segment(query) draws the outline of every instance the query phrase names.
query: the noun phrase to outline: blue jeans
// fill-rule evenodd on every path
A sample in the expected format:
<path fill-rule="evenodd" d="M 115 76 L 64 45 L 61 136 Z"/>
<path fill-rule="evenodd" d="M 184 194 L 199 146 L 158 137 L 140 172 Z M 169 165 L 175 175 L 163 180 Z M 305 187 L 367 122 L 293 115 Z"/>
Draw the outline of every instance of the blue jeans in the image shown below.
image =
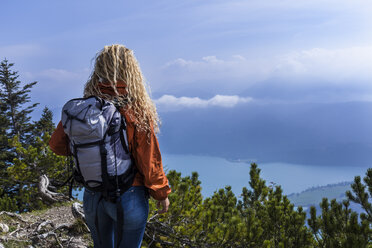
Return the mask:
<path fill-rule="evenodd" d="M 117 217 L 116 204 L 107 201 L 102 198 L 100 201 L 101 192 L 94 192 L 85 188 L 83 200 L 83 205 L 87 224 L 91 232 L 91 235 L 94 242 L 94 247 L 96 248 L 105 247 L 110 248 L 114 247 L 116 240 L 116 225 Z M 122 239 L 120 245 L 121 248 L 140 248 L 143 237 L 148 216 L 149 209 L 148 194 L 147 189 L 143 186 L 131 186 L 121 197 L 121 202 L 124 212 L 124 223 Z M 95 225 L 96 221 L 96 215 L 97 213 L 98 227 Z"/>

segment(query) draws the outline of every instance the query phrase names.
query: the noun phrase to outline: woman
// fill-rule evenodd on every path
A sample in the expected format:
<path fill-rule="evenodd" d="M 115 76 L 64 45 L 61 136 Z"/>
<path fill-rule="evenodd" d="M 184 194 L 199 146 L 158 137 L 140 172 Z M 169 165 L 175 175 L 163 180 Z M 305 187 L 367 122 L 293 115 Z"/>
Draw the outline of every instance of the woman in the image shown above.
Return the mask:
<path fill-rule="evenodd" d="M 96 56 L 94 70 L 85 86 L 84 97 L 95 96 L 111 101 L 120 106 L 120 113 L 126 118 L 128 147 L 137 168 L 137 172 L 131 188 L 121 195 L 121 201 L 124 212 L 124 224 L 121 242 L 117 245 L 128 248 L 135 247 L 140 247 L 144 233 L 148 214 L 148 192 L 158 203 L 158 207 L 162 207 L 159 213 L 167 212 L 169 205 L 168 195 L 171 191 L 162 166 L 160 150 L 156 135 L 159 129 L 159 118 L 155 107 L 146 90 L 144 80 L 137 61 L 132 51 L 122 45 L 105 46 Z M 85 189 L 83 202 L 86 220 L 91 232 L 95 247 L 113 247 L 116 241 L 116 204 L 101 199 L 101 193 Z M 58 155 L 70 155 L 67 137 L 60 122 L 52 136 L 49 144 L 51 149 Z"/>

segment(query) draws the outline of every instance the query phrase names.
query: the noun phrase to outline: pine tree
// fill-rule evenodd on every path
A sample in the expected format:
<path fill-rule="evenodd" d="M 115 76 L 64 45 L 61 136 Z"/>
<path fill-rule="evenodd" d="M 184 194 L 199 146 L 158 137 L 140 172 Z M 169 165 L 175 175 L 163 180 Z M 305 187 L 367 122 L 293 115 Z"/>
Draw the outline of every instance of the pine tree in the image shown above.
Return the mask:
<path fill-rule="evenodd" d="M 358 221 L 358 214 L 349 208 L 350 205 L 348 199 L 339 204 L 334 198 L 329 204 L 328 198 L 324 198 L 320 204 L 321 210 L 322 212 L 320 216 L 317 216 L 316 209 L 313 205 L 310 210 L 310 219 L 308 219 L 308 224 L 317 242 L 317 247 L 369 247 L 370 243 L 370 224 L 364 219 L 360 224 Z"/>
<path fill-rule="evenodd" d="M 34 144 L 36 138 L 38 137 L 42 137 L 47 134 L 50 135 L 52 134 L 55 128 L 55 126 L 53 122 L 53 114 L 51 110 L 47 107 L 44 107 L 43 112 L 41 117 L 38 121 L 34 122 L 33 127 L 34 127 L 32 131 L 31 132 L 32 136 L 31 138 L 33 142 L 31 143 Z"/>
<path fill-rule="evenodd" d="M 6 170 L 7 165 L 7 161 L 11 161 L 11 154 L 9 151 L 8 141 L 9 135 L 8 137 L 7 129 L 9 126 L 9 122 L 7 118 L 6 117 L 6 106 L 5 102 L 1 101 L 0 102 L 0 175 L 2 179 L 5 175 L 1 174 Z M 2 90 L 0 87 L 0 95 L 2 95 Z"/>
<path fill-rule="evenodd" d="M 12 199 L 19 193 L 19 187 L 16 186 L 17 182 L 10 180 L 7 169 L 12 165 L 13 161 L 17 156 L 16 150 L 9 141 L 14 139 L 16 137 L 22 145 L 26 145 L 29 140 L 32 127 L 30 120 L 30 114 L 37 105 L 37 103 L 31 104 L 29 107 L 24 105 L 30 102 L 29 92 L 36 82 L 26 84 L 21 87 L 21 83 L 18 79 L 19 76 L 17 71 L 13 71 L 12 68 L 14 64 L 8 62 L 5 58 L 0 64 L 0 137 L 1 146 L 0 155 L 1 160 L 0 167 L 0 182 L 3 187 L 0 193 L 0 206 L 8 206 L 9 210 L 15 208 L 13 199 L 10 204 L 8 199 Z"/>
<path fill-rule="evenodd" d="M 367 220 L 368 222 L 372 223 L 372 205 L 370 199 L 372 199 L 372 168 L 369 168 L 366 173 L 366 175 L 363 180 L 364 180 L 365 185 L 361 181 L 361 177 L 357 176 L 354 178 L 354 182 L 351 186 L 353 191 L 353 194 L 351 191 L 347 191 L 346 194 L 349 200 L 356 203 L 361 205 L 361 206 L 365 212 L 361 215 L 361 219 L 363 220 Z"/>
<path fill-rule="evenodd" d="M 29 94 L 31 89 L 37 82 L 28 83 L 21 87 L 21 83 L 18 79 L 19 76 L 17 71 L 12 71 L 13 63 L 8 63 L 8 60 L 4 59 L 0 64 L 0 84 L 1 90 L 0 99 L 5 108 L 5 118 L 7 118 L 9 126 L 8 127 L 8 133 L 9 137 L 17 136 L 21 143 L 27 143 L 30 133 L 33 128 L 33 126 L 30 121 L 30 114 L 39 103 L 34 103 L 29 106 L 24 106 L 25 104 L 30 102 L 30 98 Z"/>
<path fill-rule="evenodd" d="M 243 187 L 242 198 L 238 205 L 244 220 L 246 231 L 245 239 L 241 247 L 312 247 L 313 242 L 313 238 L 310 232 L 305 226 L 306 214 L 300 206 L 295 210 L 294 205 L 290 203 L 287 197 L 283 195 L 281 187 L 272 185 L 267 186 L 265 181 L 260 176 L 260 170 L 254 162 L 251 166 L 249 183 L 251 190 Z"/>
<path fill-rule="evenodd" d="M 11 187 L 9 187 L 9 183 L 7 171 L 7 167 L 9 166 L 10 162 L 13 158 L 8 141 L 9 136 L 7 132 L 7 127 L 9 126 L 9 122 L 6 116 L 6 104 L 2 101 L 0 101 L 0 183 L 2 187 L 0 187 L 0 210 L 6 210 L 13 211 L 17 210 L 16 202 L 15 199 L 8 195 L 9 190 L 10 191 Z M 3 93 L 0 87 L 0 95 Z"/>
<path fill-rule="evenodd" d="M 67 158 L 63 156 L 58 156 L 51 151 L 49 147 L 49 142 L 51 134 L 54 130 L 53 116 L 51 111 L 46 106 L 40 119 L 34 123 L 35 128 L 32 132 L 32 143 L 25 147 L 18 139 L 14 138 L 12 144 L 16 149 L 18 157 L 13 160 L 13 164 L 7 168 L 9 177 L 17 183 L 18 193 L 15 197 L 17 201 L 18 211 L 23 212 L 43 208 L 47 206 L 38 195 L 38 184 L 41 175 L 47 175 L 52 186 L 60 186 L 69 178 L 72 172 L 69 169 Z M 63 187 L 56 189 L 68 196 L 68 186 Z"/>
<path fill-rule="evenodd" d="M 180 173 L 171 170 L 167 176 L 173 192 L 169 197 L 172 205 L 165 215 L 159 216 L 155 214 L 151 217 L 146 230 L 144 244 L 150 247 L 253 247 L 259 248 L 264 247 L 314 247 L 315 241 L 310 231 L 305 225 L 306 215 L 300 207 L 296 210 L 287 197 L 282 195 L 282 189 L 278 186 L 274 188 L 266 185 L 265 181 L 260 178 L 260 171 L 255 164 L 251 164 L 250 183 L 251 189 L 244 188 L 239 201 L 229 186 L 217 191 L 210 197 L 203 199 L 200 193 L 201 188 L 197 173 L 193 173 L 191 177 L 181 177 Z M 154 210 L 154 204 L 151 204 L 151 209 Z"/>

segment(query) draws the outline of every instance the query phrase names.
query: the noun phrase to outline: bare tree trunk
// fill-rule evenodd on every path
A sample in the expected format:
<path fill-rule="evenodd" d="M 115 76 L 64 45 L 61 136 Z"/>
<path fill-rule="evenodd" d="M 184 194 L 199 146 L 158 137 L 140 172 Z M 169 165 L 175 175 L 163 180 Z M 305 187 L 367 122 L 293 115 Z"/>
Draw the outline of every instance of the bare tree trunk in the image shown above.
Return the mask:
<path fill-rule="evenodd" d="M 68 196 L 67 198 L 64 194 L 60 193 L 53 192 L 48 189 L 50 183 L 48 178 L 46 175 L 42 175 L 39 180 L 39 193 L 42 199 L 47 202 L 50 203 L 54 203 L 68 200 Z"/>

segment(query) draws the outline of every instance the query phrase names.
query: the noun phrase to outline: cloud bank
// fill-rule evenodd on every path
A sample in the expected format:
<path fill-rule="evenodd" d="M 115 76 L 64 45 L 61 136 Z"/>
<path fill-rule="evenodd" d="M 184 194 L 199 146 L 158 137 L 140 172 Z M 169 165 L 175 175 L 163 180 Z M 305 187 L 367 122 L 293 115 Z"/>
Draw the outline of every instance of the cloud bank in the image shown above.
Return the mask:
<path fill-rule="evenodd" d="M 254 59 L 249 59 L 242 55 L 235 55 L 228 59 L 221 59 L 214 56 L 207 56 L 203 57 L 199 60 L 188 60 L 181 58 L 176 59 L 167 63 L 164 68 L 167 72 L 171 71 L 176 74 L 183 80 L 194 81 L 206 79 L 246 79 L 246 81 L 261 81 L 270 78 L 284 77 L 288 79 L 302 77 L 316 77 L 334 81 L 335 82 L 347 79 L 361 80 L 372 79 L 372 46 L 365 46 L 363 47 L 351 47 L 339 49 L 333 49 L 315 48 L 307 50 L 295 51 L 270 58 Z"/>
<path fill-rule="evenodd" d="M 253 101 L 253 99 L 249 97 L 240 97 L 236 95 L 229 96 L 227 95 L 217 95 L 209 99 L 202 99 L 198 97 L 176 97 L 172 95 L 164 95 L 155 101 L 155 102 L 159 109 L 164 111 L 177 110 L 184 108 L 197 108 L 218 107 L 231 108 L 237 105 L 237 104 L 246 103 Z"/>
<path fill-rule="evenodd" d="M 310 76 L 315 76 L 333 81 L 334 82 L 341 81 L 346 79 L 363 80 L 367 80 L 372 78 L 372 46 L 365 46 L 363 47 L 351 47 L 339 49 L 330 49 L 316 48 L 308 50 L 304 50 L 299 52 L 293 52 L 281 57 L 278 62 L 273 73 L 276 74 L 288 77 L 291 75 Z"/>
<path fill-rule="evenodd" d="M 265 79 L 272 69 L 268 66 L 266 61 L 257 59 L 255 60 L 250 60 L 241 55 L 234 55 L 227 59 L 216 58 L 218 56 L 207 56 L 203 57 L 199 60 L 188 60 L 181 58 L 176 59 L 165 64 L 163 68 L 165 72 L 169 77 L 178 81 L 185 82 L 204 80 L 216 80 L 227 79 L 228 81 L 244 79 L 248 81 L 256 81 Z"/>

